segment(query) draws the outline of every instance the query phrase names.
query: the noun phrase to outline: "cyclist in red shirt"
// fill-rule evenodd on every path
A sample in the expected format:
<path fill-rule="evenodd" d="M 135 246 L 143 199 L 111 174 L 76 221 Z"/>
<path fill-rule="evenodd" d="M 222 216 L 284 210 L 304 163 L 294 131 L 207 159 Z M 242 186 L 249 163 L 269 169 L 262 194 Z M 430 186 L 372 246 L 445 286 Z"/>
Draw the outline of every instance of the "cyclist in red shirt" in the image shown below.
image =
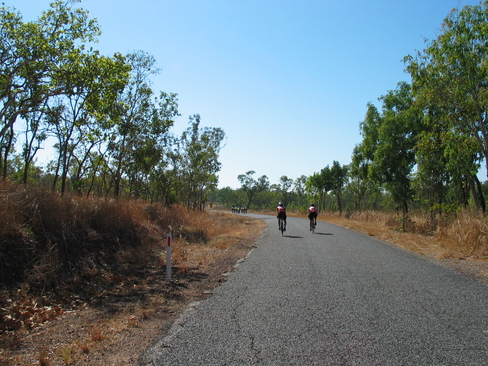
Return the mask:
<path fill-rule="evenodd" d="M 286 209 L 282 202 L 279 202 L 277 209 L 278 228 L 280 229 L 280 219 L 282 219 L 284 223 L 284 231 L 286 231 L 286 217 L 287 219 L 286 213 Z"/>
<path fill-rule="evenodd" d="M 308 213 L 308 217 L 310 221 L 314 220 L 314 225 L 318 224 L 317 223 L 316 220 L 317 222 L 318 211 L 315 205 L 312 203 L 309 208 Z"/>

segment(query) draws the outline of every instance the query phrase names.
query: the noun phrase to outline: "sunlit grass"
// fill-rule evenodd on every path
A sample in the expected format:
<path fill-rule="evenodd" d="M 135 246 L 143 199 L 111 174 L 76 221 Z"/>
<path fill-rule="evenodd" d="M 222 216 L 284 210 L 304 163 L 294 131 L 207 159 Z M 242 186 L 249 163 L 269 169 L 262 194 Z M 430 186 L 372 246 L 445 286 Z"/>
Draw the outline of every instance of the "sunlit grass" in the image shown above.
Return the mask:
<path fill-rule="evenodd" d="M 405 248 L 420 254 L 430 254 L 440 258 L 462 258 L 483 259 L 488 258 L 488 217 L 477 212 L 464 211 L 451 217 L 436 220 L 436 225 L 432 225 L 432 218 L 428 215 L 420 213 L 410 213 L 407 225 L 407 232 L 402 232 L 401 217 L 395 212 L 365 211 L 340 215 L 336 213 L 321 213 L 319 220 L 330 222 L 396 243 Z"/>

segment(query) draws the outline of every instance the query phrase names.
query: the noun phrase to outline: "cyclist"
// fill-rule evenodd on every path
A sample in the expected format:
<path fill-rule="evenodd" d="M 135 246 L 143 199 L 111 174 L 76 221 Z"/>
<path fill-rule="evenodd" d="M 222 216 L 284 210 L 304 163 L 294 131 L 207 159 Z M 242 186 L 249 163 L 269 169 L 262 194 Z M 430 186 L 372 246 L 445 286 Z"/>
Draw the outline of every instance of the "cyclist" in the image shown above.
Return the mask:
<path fill-rule="evenodd" d="M 286 231 L 286 220 L 287 216 L 286 215 L 286 209 L 282 202 L 279 202 L 277 209 L 278 228 L 279 230 L 280 228 L 280 219 L 282 219 L 284 223 L 284 231 Z"/>
<path fill-rule="evenodd" d="M 315 226 L 317 223 L 317 215 L 318 215 L 316 206 L 312 203 L 309 208 L 308 213 L 308 217 L 310 221 L 311 226 L 312 226 L 312 222 L 313 220 Z M 312 227 L 310 227 L 310 230 L 312 230 Z"/>

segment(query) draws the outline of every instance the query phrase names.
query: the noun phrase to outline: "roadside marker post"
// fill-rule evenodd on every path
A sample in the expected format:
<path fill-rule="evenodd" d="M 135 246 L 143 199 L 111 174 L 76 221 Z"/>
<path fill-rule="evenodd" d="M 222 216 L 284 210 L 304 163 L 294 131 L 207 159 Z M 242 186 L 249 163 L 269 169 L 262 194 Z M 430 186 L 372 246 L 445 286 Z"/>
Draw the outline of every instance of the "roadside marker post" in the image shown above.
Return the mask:
<path fill-rule="evenodd" d="M 166 281 L 171 281 L 171 259 L 172 255 L 171 253 L 172 249 L 171 240 L 172 242 L 172 237 L 171 233 L 168 233 L 167 235 L 167 239 L 166 258 Z"/>

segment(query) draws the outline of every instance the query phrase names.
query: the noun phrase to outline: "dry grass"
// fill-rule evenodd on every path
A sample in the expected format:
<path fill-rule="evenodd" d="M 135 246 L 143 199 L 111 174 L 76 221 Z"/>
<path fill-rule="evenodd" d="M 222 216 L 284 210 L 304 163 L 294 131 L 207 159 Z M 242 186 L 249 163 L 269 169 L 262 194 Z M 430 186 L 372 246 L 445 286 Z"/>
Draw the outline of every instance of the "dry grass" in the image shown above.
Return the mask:
<path fill-rule="evenodd" d="M 107 347 L 114 347 L 112 352 L 135 356 L 150 336 L 157 334 L 157 329 L 147 329 L 149 323 L 159 328 L 158 324 L 174 316 L 187 302 L 202 297 L 205 290 L 215 287 L 221 280 L 222 271 L 228 271 L 238 258 L 250 249 L 249 241 L 259 235 L 265 224 L 244 216 L 224 214 L 216 212 L 193 212 L 181 207 L 168 208 L 139 201 L 121 201 L 65 196 L 0 182 L 0 209 L 4 215 L 0 229 L 0 261 L 3 289 L 0 293 L 0 364 L 68 364 L 73 365 L 106 364 Z M 173 283 L 165 282 L 165 239 L 167 231 L 173 234 L 173 266 L 176 270 Z M 135 350 L 131 352 L 129 347 L 114 345 L 127 344 L 129 333 L 143 331 L 133 346 Z"/>
<path fill-rule="evenodd" d="M 190 268 L 195 268 L 199 267 L 205 263 L 213 260 L 220 252 L 228 249 L 232 244 L 246 236 L 250 228 L 253 224 L 252 220 L 247 220 L 242 216 L 230 215 L 217 212 L 209 212 L 205 214 L 200 213 L 193 215 L 191 221 L 193 226 L 199 228 L 197 232 L 201 233 L 202 238 L 206 238 L 207 243 L 202 241 L 190 242 L 186 237 L 181 237 L 176 240 L 178 244 L 173 246 L 173 259 L 182 271 L 186 271 Z"/>
<path fill-rule="evenodd" d="M 469 257 L 483 259 L 488 258 L 488 221 L 486 217 L 480 214 L 474 214 L 467 212 L 462 212 L 447 225 L 440 226 L 436 233 L 436 237 L 446 251 L 455 257 Z"/>
<path fill-rule="evenodd" d="M 350 213 L 341 216 L 336 213 L 324 213 L 320 215 L 320 220 L 332 223 L 392 242 L 406 249 L 422 255 L 430 255 L 440 259 L 449 258 L 466 258 L 481 260 L 488 258 L 488 218 L 480 214 L 466 211 L 451 218 L 445 218 L 436 222 L 437 227 L 433 226 L 430 216 L 422 214 L 410 214 L 407 226 L 407 232 L 401 232 L 401 220 L 397 214 L 391 212 L 365 211 L 364 212 Z"/>

